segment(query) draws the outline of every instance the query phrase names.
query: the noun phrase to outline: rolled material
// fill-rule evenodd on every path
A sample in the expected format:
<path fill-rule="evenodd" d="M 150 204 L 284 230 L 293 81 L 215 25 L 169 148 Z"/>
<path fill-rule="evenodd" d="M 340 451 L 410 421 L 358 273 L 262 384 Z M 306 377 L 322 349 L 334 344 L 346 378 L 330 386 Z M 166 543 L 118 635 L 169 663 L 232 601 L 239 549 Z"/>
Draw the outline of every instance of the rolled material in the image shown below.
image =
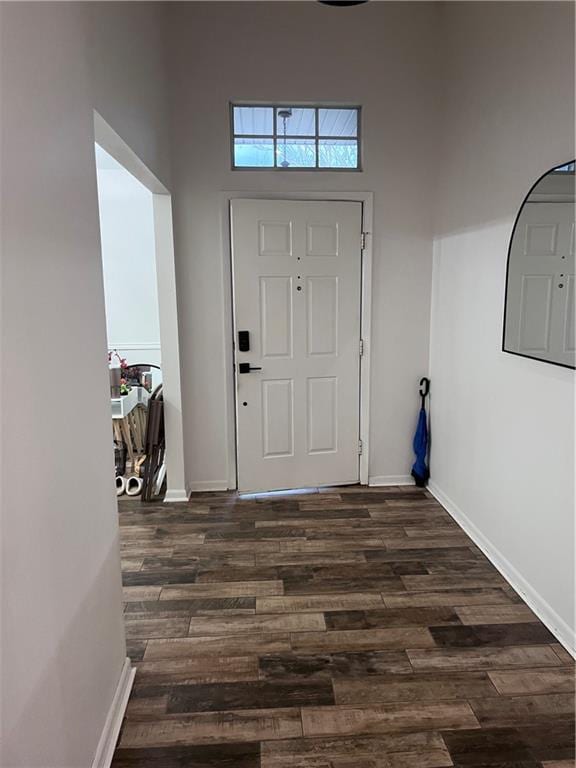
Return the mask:
<path fill-rule="evenodd" d="M 126 490 L 126 479 L 122 476 L 118 475 L 115 480 L 116 486 L 116 493 L 118 497 L 124 494 Z"/>
<path fill-rule="evenodd" d="M 164 461 L 159 468 L 154 481 L 154 495 L 160 495 L 162 487 L 166 474 L 166 466 Z"/>
<path fill-rule="evenodd" d="M 140 494 L 142 490 L 143 484 L 143 480 L 136 476 L 132 476 L 127 479 L 126 485 L 126 495 L 131 496 L 136 496 Z"/>

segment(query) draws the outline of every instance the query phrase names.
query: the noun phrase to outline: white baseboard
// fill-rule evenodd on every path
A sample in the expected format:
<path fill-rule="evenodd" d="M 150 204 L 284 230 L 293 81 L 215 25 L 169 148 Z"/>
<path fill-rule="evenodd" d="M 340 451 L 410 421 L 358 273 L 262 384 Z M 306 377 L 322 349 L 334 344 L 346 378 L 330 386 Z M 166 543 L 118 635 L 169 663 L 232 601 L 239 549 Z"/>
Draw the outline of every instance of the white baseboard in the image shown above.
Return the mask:
<path fill-rule="evenodd" d="M 189 497 L 185 489 L 170 489 L 166 491 L 164 499 L 164 503 L 187 502 Z"/>
<path fill-rule="evenodd" d="M 132 687 L 136 671 L 131 665 L 130 659 L 126 657 L 115 693 L 101 734 L 92 765 L 92 768 L 107 768 L 111 765 L 124 715 Z"/>
<path fill-rule="evenodd" d="M 368 486 L 385 486 L 408 485 L 415 485 L 412 475 L 390 475 L 388 476 L 370 476 L 368 480 Z"/>
<path fill-rule="evenodd" d="M 430 481 L 428 488 L 431 493 L 443 506 L 486 556 L 490 561 L 545 625 L 572 656 L 576 657 L 576 647 L 574 639 L 574 633 L 569 626 L 523 576 L 517 570 L 503 554 L 476 526 L 456 504 L 434 483 Z"/>
<path fill-rule="evenodd" d="M 198 492 L 221 491 L 228 490 L 228 483 L 224 480 L 215 480 L 211 481 L 197 481 L 190 483 L 189 488 L 190 493 Z"/>

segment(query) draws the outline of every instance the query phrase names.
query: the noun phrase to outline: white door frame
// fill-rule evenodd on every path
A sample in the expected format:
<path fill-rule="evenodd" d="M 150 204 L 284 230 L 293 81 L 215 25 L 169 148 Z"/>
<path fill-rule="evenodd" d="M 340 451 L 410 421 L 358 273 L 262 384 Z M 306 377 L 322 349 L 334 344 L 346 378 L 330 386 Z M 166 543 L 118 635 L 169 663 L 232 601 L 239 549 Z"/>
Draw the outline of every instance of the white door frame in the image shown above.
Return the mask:
<path fill-rule="evenodd" d="M 363 354 L 360 360 L 360 439 L 362 443 L 359 472 L 360 484 L 368 485 L 369 472 L 370 388 L 371 331 L 372 297 L 372 268 L 373 250 L 372 246 L 373 220 L 373 193 L 366 191 L 343 191 L 339 192 L 303 191 L 288 193 L 253 191 L 223 191 L 221 195 L 221 237 L 223 301 L 224 364 L 226 387 L 226 412 L 225 416 L 226 432 L 228 489 L 237 489 L 236 429 L 235 424 L 236 394 L 234 370 L 231 233 L 230 226 L 230 203 L 235 199 L 251 199 L 358 202 L 362 203 L 362 229 L 366 236 L 362 253 L 361 282 L 361 336 L 364 346 Z"/>
<path fill-rule="evenodd" d="M 172 199 L 169 191 L 146 166 L 134 152 L 100 115 L 94 110 L 94 140 L 152 193 L 153 203 L 156 271 L 158 290 L 158 304 L 164 402 L 164 414 L 166 437 L 165 459 L 168 485 L 164 502 L 180 502 L 188 500 L 185 477 L 179 344 L 172 218 Z"/>

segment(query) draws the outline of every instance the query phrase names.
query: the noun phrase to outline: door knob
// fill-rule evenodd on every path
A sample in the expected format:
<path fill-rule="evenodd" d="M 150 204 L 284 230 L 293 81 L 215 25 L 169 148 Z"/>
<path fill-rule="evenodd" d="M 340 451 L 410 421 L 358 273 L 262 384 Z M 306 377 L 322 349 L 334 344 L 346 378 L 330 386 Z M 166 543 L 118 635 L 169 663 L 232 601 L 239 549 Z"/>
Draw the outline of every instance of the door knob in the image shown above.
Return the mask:
<path fill-rule="evenodd" d="M 262 370 L 262 368 L 260 367 L 253 367 L 248 363 L 239 363 L 238 366 L 238 372 L 241 374 L 250 373 L 251 371 Z"/>

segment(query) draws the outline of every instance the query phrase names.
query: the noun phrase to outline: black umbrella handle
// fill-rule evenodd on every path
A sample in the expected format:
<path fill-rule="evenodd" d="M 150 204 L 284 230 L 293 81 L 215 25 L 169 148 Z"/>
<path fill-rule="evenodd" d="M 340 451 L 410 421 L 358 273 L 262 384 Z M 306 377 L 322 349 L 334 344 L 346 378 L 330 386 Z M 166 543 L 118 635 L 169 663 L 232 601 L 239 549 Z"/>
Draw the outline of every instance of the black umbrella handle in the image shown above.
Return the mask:
<path fill-rule="evenodd" d="M 421 407 L 424 408 L 425 406 L 425 400 L 429 393 L 430 389 L 430 381 L 427 377 L 423 377 L 420 381 L 420 385 L 419 392 L 421 399 Z"/>

